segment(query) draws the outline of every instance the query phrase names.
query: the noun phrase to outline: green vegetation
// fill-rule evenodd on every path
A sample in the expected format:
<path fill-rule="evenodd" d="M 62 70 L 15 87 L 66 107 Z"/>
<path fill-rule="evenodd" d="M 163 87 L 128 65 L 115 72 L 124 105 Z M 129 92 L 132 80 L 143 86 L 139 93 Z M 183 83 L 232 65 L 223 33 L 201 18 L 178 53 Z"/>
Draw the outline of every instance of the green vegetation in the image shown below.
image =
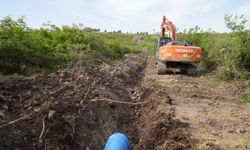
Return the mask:
<path fill-rule="evenodd" d="M 250 79 L 250 30 L 245 30 L 245 25 L 247 21 L 243 15 L 237 16 L 230 15 L 226 15 L 224 19 L 226 25 L 231 32 L 227 33 L 217 33 L 211 30 L 207 31 L 203 31 L 197 26 L 188 30 L 186 30 L 182 33 L 178 35 L 178 40 L 182 41 L 186 41 L 194 45 L 199 46 L 203 48 L 203 54 L 202 61 L 200 65 L 200 68 L 203 73 L 213 73 L 217 77 L 222 80 L 226 81 L 237 80 L 241 80 L 245 81 Z M 250 102 L 250 93 L 247 87 L 245 94 L 239 98 L 239 102 L 246 103 Z"/>
<path fill-rule="evenodd" d="M 239 97 L 239 101 L 243 103 L 250 103 L 250 80 L 248 80 L 247 82 L 246 80 L 245 86 L 246 84 L 246 89 L 245 89 L 243 94 L 241 94 L 243 95 Z"/>
<path fill-rule="evenodd" d="M 40 29 L 34 29 L 27 27 L 23 16 L 15 21 L 10 17 L 5 17 L 0 22 L 0 74 L 11 74 L 15 73 L 25 75 L 32 75 L 38 73 L 49 73 L 78 62 L 86 66 L 95 64 L 96 60 L 105 61 L 120 58 L 127 53 L 137 53 L 146 49 L 153 55 L 155 51 L 155 39 L 159 35 L 137 34 L 124 34 L 120 31 L 115 33 L 101 33 L 98 29 L 86 28 L 76 25 L 58 27 L 49 23 L 44 24 Z M 246 20 L 243 15 L 237 16 L 225 15 L 225 23 L 231 32 L 227 33 L 217 33 L 211 30 L 207 31 L 203 31 L 197 26 L 178 34 L 178 41 L 186 41 L 193 45 L 199 46 L 203 48 L 203 53 L 202 62 L 199 67 L 203 73 L 214 73 L 219 79 L 226 80 L 250 80 L 250 30 L 245 29 Z M 246 92 L 243 96 L 240 97 L 240 101 L 245 103 L 250 101 L 250 92 Z"/>
<path fill-rule="evenodd" d="M 73 62 L 80 61 L 86 65 L 91 65 L 97 59 L 103 60 L 120 58 L 127 53 L 137 53 L 145 48 L 152 53 L 154 53 L 155 47 L 155 39 L 158 35 L 139 34 L 107 33 L 98 32 L 98 29 L 84 28 L 77 25 L 58 27 L 50 23 L 45 24 L 39 29 L 34 29 L 27 27 L 23 17 L 14 20 L 10 17 L 5 17 L 0 22 L 0 73 L 6 74 L 19 73 L 17 74 L 30 75 L 36 73 L 48 73 L 67 66 Z M 207 31 L 203 31 L 197 26 L 178 34 L 178 40 L 182 41 L 186 41 L 194 45 L 200 46 L 204 49 L 202 62 L 200 66 L 203 73 L 214 73 L 219 79 L 228 80 L 250 79 L 250 30 L 245 29 L 246 20 L 243 15 L 237 16 L 225 15 L 225 24 L 232 31 L 228 33 L 217 33 L 211 30 Z"/>
<path fill-rule="evenodd" d="M 54 71 L 60 68 L 68 66 L 73 61 L 80 61 L 84 63 L 84 65 L 88 65 L 92 64 L 94 60 L 99 59 L 103 60 L 120 58 L 124 53 L 137 53 L 147 45 L 142 42 L 143 35 L 136 35 L 116 33 L 102 33 L 91 30 L 91 28 L 82 28 L 77 25 L 58 27 L 48 23 L 43 25 L 43 27 L 39 29 L 34 29 L 27 27 L 23 17 L 16 20 L 14 20 L 10 17 L 4 17 L 0 22 L 0 72 L 4 74 L 9 74 L 16 73 L 26 75 L 30 75 L 36 73 L 46 73 Z"/>
<path fill-rule="evenodd" d="M 227 33 L 218 33 L 211 31 L 213 30 L 207 31 L 203 31 L 197 26 L 188 30 L 181 34 L 179 34 L 178 39 L 192 43 L 192 45 L 196 45 L 202 47 L 204 51 L 203 54 L 203 59 L 201 64 L 201 68 L 203 72 L 208 73 L 206 72 L 211 72 L 215 73 L 215 75 L 221 79 L 225 80 L 244 79 L 250 79 L 250 31 L 245 29 L 245 24 L 247 21 L 243 15 L 239 16 L 226 15 L 225 20 L 226 26 L 233 32 Z"/>
<path fill-rule="evenodd" d="M 248 94 L 246 94 L 240 97 L 240 102 L 245 103 L 250 103 L 250 95 Z"/>

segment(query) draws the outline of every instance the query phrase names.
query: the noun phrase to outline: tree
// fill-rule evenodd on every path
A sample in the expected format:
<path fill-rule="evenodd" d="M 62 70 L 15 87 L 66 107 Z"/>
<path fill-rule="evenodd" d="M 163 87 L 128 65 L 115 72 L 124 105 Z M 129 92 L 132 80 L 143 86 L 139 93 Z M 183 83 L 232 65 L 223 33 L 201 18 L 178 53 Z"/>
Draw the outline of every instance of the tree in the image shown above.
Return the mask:
<path fill-rule="evenodd" d="M 232 15 L 232 14 L 230 15 L 226 14 L 224 18 L 224 20 L 226 24 L 227 28 L 228 28 L 234 32 L 243 32 L 245 29 L 245 24 L 246 24 L 248 20 L 245 18 L 243 14 L 239 15 Z"/>

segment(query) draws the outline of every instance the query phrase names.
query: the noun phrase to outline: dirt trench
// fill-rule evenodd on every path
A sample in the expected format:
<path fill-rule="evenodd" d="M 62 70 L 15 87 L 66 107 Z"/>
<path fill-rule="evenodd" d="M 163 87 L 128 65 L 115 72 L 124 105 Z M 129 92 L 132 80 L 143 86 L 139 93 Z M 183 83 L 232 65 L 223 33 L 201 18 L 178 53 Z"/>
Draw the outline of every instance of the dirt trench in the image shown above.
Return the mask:
<path fill-rule="evenodd" d="M 137 128 L 134 122 L 135 111 L 133 107 L 127 104 L 122 104 L 109 101 L 116 101 L 121 102 L 131 101 L 132 96 L 131 92 L 133 89 L 143 77 L 143 71 L 146 65 L 146 57 L 145 54 L 129 57 L 114 65 L 102 64 L 95 68 L 87 68 L 75 67 L 71 69 L 64 70 L 45 76 L 30 80 L 9 81 L 0 85 L 1 117 L 1 126 L 11 121 L 22 118 L 17 122 L 0 128 L 0 149 L 54 149 L 102 149 L 108 136 L 117 131 L 125 133 L 129 136 L 131 141 L 136 141 L 138 134 Z"/>
<path fill-rule="evenodd" d="M 129 55 L 122 60 L 112 64 L 103 63 L 93 68 L 74 67 L 70 69 L 62 70 L 49 75 L 39 77 L 34 79 L 14 80 L 8 81 L 0 84 L 0 149 L 11 150 L 33 149 L 60 150 L 68 149 L 95 150 L 103 149 L 105 142 L 110 135 L 115 132 L 121 132 L 128 135 L 131 149 L 136 150 L 175 150 L 198 149 L 249 149 L 250 129 L 249 111 L 250 106 L 247 104 L 243 105 L 234 101 L 235 97 L 244 91 L 245 86 L 232 84 L 218 83 L 211 79 L 200 77 L 195 77 L 178 74 L 158 75 L 155 73 L 154 58 L 145 53 L 141 53 L 137 55 Z"/>
<path fill-rule="evenodd" d="M 177 120 L 173 120 L 173 111 L 170 97 L 165 97 L 167 93 L 153 84 L 148 84 L 143 80 L 145 73 L 145 69 L 148 65 L 147 54 L 143 53 L 136 56 L 129 56 L 125 59 L 112 65 L 104 63 L 95 68 L 87 68 L 75 67 L 71 69 L 64 70 L 48 75 L 29 80 L 19 80 L 9 81 L 0 84 L 0 102 L 1 113 L 0 142 L 0 149 L 44 149 L 48 150 L 53 149 L 94 149 L 92 150 L 102 149 L 109 135 L 115 132 L 122 132 L 128 135 L 130 141 L 131 149 L 167 149 L 159 146 L 167 146 L 171 149 L 186 149 L 190 147 L 189 136 L 190 135 L 181 130 L 189 125 L 184 124 Z M 165 143 L 167 138 L 170 143 Z M 155 100 L 156 96 L 159 99 Z"/>

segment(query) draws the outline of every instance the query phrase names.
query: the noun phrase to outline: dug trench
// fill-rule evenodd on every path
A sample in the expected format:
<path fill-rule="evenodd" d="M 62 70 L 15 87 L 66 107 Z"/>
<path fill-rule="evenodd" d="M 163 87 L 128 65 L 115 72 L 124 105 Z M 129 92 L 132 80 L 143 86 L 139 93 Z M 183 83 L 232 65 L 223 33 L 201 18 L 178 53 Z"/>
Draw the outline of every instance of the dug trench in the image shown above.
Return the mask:
<path fill-rule="evenodd" d="M 9 150 L 37 149 L 54 150 L 72 149 L 91 150 L 98 150 L 103 149 L 105 142 L 110 135 L 115 132 L 121 132 L 126 134 L 129 138 L 131 149 L 140 150 L 191 149 L 193 145 L 188 130 L 189 124 L 183 123 L 177 119 L 174 119 L 175 111 L 173 100 L 164 89 L 153 81 L 148 80 L 145 76 L 148 67 L 148 56 L 144 53 L 137 55 L 131 55 L 116 63 L 112 64 L 103 63 L 93 68 L 86 68 L 77 66 L 70 69 L 61 70 L 48 75 L 38 77 L 34 79 L 22 79 L 7 81 L 0 84 L 0 149 Z"/>

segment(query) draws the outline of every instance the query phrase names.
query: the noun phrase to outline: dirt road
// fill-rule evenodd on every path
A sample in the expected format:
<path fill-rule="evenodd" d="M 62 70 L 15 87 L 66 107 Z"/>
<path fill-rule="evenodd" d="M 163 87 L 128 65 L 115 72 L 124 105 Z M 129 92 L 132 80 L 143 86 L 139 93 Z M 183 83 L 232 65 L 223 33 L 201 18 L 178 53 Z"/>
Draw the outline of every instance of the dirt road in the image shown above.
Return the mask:
<path fill-rule="evenodd" d="M 244 150 L 250 149 L 250 104 L 242 104 L 237 101 L 237 96 L 244 90 L 245 86 L 238 83 L 225 83 L 206 77 L 195 77 L 177 74 L 167 75 L 156 75 L 154 72 L 154 59 L 149 60 L 148 66 L 146 69 L 145 76 L 143 80 L 146 85 L 151 82 L 166 93 L 162 98 L 170 97 L 172 104 L 172 109 L 173 119 L 178 119 L 180 122 L 188 124 L 187 130 L 191 135 L 192 142 L 193 149 L 220 149 L 233 150 L 239 149 Z M 156 101 L 161 99 L 153 99 Z"/>
<path fill-rule="evenodd" d="M 31 79 L 7 81 L 0 84 L 0 149 L 44 149 L 48 150 L 73 149 L 93 150 L 102 149 L 108 136 L 114 132 L 119 131 L 128 135 L 131 143 L 131 149 L 140 150 L 155 150 L 176 149 L 180 150 L 191 149 L 250 149 L 250 104 L 239 104 L 235 99 L 246 87 L 239 84 L 218 82 L 218 81 L 205 77 L 195 77 L 177 74 L 160 75 L 156 75 L 154 71 L 154 58 L 143 53 L 136 56 L 130 56 L 119 62 L 112 64 L 103 63 L 95 68 L 84 68 L 77 66 L 71 69 L 62 70 L 46 76 L 42 76 L 35 79 Z"/>

